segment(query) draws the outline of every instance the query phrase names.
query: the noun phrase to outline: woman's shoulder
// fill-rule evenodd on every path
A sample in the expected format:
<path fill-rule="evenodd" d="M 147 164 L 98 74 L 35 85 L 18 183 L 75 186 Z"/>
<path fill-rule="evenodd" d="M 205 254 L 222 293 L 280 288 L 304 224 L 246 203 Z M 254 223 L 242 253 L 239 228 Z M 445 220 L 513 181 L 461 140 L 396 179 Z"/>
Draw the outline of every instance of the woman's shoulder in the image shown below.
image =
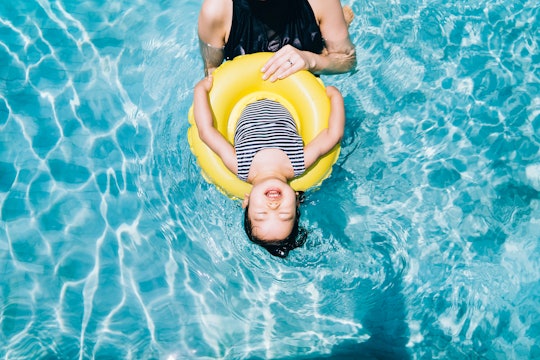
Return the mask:
<path fill-rule="evenodd" d="M 323 38 L 327 41 L 341 41 L 346 38 L 348 38 L 348 26 L 354 16 L 350 7 L 343 8 L 339 0 L 308 0 L 309 3 L 313 11 L 322 33 Z"/>
<path fill-rule="evenodd" d="M 338 30 L 342 31 L 347 30 L 354 17 L 354 12 L 349 5 L 342 6 L 340 0 L 307 0 L 309 3 L 318 22 L 321 29 L 328 28 L 334 31 Z"/>
<path fill-rule="evenodd" d="M 228 36 L 232 20 L 232 0 L 204 0 L 198 18 L 198 32 L 200 40 L 207 44 L 220 49 L 225 43 Z"/>
<path fill-rule="evenodd" d="M 308 0 L 308 4 L 309 3 L 317 19 L 319 20 L 322 18 L 329 16 L 335 16 L 335 14 L 340 12 L 342 8 L 340 0 Z"/>
<path fill-rule="evenodd" d="M 204 0 L 202 4 L 201 9 L 199 16 L 199 21 L 202 21 L 214 23 L 225 22 L 232 17 L 232 0 Z"/>

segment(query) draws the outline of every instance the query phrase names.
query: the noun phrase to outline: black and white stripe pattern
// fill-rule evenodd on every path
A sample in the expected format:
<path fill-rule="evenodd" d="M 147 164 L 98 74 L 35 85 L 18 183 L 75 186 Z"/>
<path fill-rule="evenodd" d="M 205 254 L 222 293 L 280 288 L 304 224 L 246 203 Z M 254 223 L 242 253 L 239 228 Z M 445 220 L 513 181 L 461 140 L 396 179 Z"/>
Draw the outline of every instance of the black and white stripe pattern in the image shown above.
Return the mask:
<path fill-rule="evenodd" d="M 305 171 L 304 158 L 303 141 L 298 132 L 293 118 L 286 108 L 278 102 L 267 99 L 261 99 L 247 105 L 241 115 L 236 128 L 234 143 L 238 165 L 238 177 L 242 180 L 246 181 L 253 158 L 258 151 L 268 148 L 277 148 L 283 150 L 287 155 L 291 162 L 295 176 L 299 176 Z"/>

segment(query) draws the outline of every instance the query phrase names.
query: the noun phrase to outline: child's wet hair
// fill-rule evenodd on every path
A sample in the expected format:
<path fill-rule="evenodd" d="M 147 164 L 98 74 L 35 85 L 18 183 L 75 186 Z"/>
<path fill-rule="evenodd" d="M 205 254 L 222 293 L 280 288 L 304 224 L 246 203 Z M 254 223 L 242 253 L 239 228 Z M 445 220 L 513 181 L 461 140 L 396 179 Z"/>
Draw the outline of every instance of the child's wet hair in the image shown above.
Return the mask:
<path fill-rule="evenodd" d="M 283 258 L 287 257 L 289 251 L 294 249 L 303 245 L 307 239 L 307 231 L 303 228 L 299 226 L 300 212 L 297 206 L 295 219 L 291 233 L 284 239 L 279 241 L 273 241 L 271 242 L 262 240 L 253 235 L 252 230 L 252 225 L 248 215 L 248 210 L 249 206 L 246 206 L 244 213 L 244 229 L 249 240 L 256 244 L 261 246 L 267 250 L 271 255 Z M 303 192 L 298 195 L 301 203 L 303 200 Z"/>

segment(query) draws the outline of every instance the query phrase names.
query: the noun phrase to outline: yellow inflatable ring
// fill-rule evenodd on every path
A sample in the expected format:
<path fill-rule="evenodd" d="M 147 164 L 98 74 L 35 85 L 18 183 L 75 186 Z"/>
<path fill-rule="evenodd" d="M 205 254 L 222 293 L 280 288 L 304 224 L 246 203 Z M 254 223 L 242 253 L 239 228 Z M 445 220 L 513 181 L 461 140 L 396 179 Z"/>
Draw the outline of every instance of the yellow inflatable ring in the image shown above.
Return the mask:
<path fill-rule="evenodd" d="M 215 128 L 233 145 L 236 125 L 239 117 L 245 106 L 257 100 L 265 98 L 279 101 L 290 112 L 296 123 L 299 133 L 306 144 L 313 140 L 321 130 L 327 128 L 330 106 L 324 85 L 321 80 L 307 71 L 301 71 L 274 83 L 262 80 L 261 68 L 273 53 L 258 53 L 236 57 L 234 60 L 224 62 L 213 72 L 213 85 L 209 95 L 210 101 L 214 114 Z M 224 193 L 233 198 L 242 198 L 251 191 L 251 185 L 241 180 L 226 167 L 218 156 L 199 138 L 193 114 L 193 107 L 191 107 L 188 115 L 190 126 L 188 130 L 188 139 L 191 150 L 197 159 L 205 179 L 214 184 Z M 307 169 L 304 174 L 291 180 L 290 185 L 297 191 L 304 191 L 319 184 L 330 175 L 331 169 L 338 157 L 340 148 L 338 144 L 332 150 Z"/>

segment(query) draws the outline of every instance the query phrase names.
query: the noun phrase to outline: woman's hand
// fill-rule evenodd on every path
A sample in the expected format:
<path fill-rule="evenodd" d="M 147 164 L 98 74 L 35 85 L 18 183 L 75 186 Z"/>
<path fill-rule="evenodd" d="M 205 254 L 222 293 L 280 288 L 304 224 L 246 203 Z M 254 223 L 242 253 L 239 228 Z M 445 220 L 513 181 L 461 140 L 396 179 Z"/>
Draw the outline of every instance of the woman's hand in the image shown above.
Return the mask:
<path fill-rule="evenodd" d="M 263 80 L 268 80 L 273 82 L 279 79 L 282 79 L 295 73 L 301 70 L 311 70 L 312 68 L 310 61 L 311 53 L 299 50 L 290 45 L 286 45 L 276 52 L 267 62 L 260 71 L 263 72 Z"/>
<path fill-rule="evenodd" d="M 327 40 L 327 46 L 320 55 L 307 51 L 302 51 L 297 49 L 290 45 L 286 45 L 275 53 L 260 70 L 263 72 L 263 80 L 268 80 L 272 82 L 285 78 L 301 70 L 307 70 L 315 74 L 332 74 L 341 73 L 352 70 L 356 65 L 356 59 L 355 50 L 347 37 L 346 41 L 333 43 Z"/>

